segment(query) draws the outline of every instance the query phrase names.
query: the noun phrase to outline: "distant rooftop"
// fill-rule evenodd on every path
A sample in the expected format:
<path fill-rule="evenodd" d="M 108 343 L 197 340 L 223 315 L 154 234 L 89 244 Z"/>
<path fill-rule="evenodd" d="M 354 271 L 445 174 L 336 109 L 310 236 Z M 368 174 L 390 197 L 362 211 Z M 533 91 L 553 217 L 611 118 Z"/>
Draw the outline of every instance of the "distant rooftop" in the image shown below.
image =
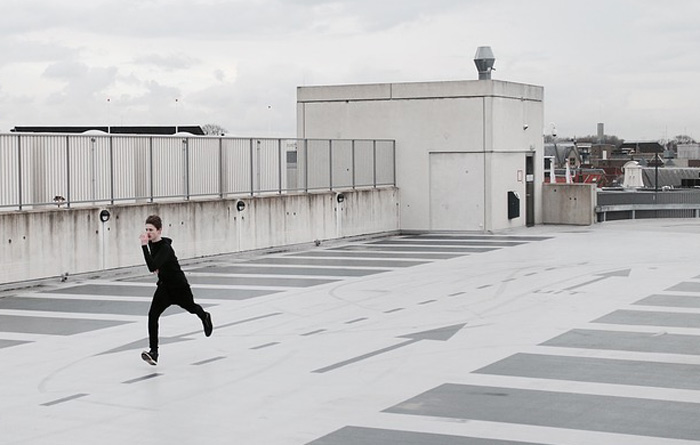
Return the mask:
<path fill-rule="evenodd" d="M 108 134 L 127 134 L 150 135 L 173 135 L 177 133 L 190 133 L 193 135 L 206 135 L 199 125 L 187 125 L 185 126 L 16 126 L 9 131 L 19 133 L 44 133 L 79 134 L 96 131 Z"/>

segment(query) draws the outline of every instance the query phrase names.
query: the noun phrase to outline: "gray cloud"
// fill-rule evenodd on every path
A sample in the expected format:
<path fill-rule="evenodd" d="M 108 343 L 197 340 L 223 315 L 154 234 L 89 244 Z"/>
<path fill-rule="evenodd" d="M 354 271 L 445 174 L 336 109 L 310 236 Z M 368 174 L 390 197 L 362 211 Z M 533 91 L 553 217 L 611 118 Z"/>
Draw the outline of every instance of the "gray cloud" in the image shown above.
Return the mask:
<path fill-rule="evenodd" d="M 138 65 L 152 65 L 166 71 L 185 70 L 194 66 L 201 61 L 187 55 L 179 54 L 164 55 L 158 54 L 149 54 L 147 55 L 142 55 L 134 58 L 134 63 Z"/>

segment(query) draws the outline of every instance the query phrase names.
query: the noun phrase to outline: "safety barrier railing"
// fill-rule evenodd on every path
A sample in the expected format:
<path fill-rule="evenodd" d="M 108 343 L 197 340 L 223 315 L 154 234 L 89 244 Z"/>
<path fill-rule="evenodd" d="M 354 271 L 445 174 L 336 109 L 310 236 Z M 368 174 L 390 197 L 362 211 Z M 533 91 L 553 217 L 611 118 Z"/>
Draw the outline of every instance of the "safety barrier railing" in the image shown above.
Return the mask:
<path fill-rule="evenodd" d="M 0 210 L 25 210 L 53 206 L 66 207 L 124 202 L 152 202 L 177 199 L 218 198 L 244 195 L 253 196 L 266 194 L 299 193 L 337 189 L 395 186 L 395 140 L 359 140 L 235 138 L 226 137 L 26 134 L 0 134 Z"/>

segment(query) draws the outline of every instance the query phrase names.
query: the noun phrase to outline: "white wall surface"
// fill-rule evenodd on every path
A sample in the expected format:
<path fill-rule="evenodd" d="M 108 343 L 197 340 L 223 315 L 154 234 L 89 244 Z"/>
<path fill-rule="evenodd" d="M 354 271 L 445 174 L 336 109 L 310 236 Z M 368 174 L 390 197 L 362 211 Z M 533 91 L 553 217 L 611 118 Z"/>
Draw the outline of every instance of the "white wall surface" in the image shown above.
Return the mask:
<path fill-rule="evenodd" d="M 174 239 L 174 247 L 179 258 L 186 259 L 323 240 L 398 231 L 399 227 L 398 212 L 398 190 L 392 187 L 374 189 L 342 191 L 345 201 L 338 204 L 336 192 L 258 197 L 243 200 L 247 206 L 240 213 L 236 208 L 237 199 L 115 206 L 108 208 L 112 217 L 104 224 L 99 219 L 100 208 L 60 209 L 46 211 L 0 212 L 0 238 L 4 245 L 0 252 L 0 284 L 54 277 L 67 272 L 73 274 L 140 265 L 144 263 L 140 247 L 139 235 L 143 230 L 145 218 L 151 214 L 159 214 L 164 222 L 163 235 Z"/>
<path fill-rule="evenodd" d="M 535 152 L 535 184 L 536 222 L 541 222 L 541 184 L 545 175 L 542 170 L 543 88 L 536 86 L 489 80 L 391 84 L 300 87 L 297 94 L 298 138 L 387 138 L 396 140 L 396 183 L 401 192 L 401 228 L 407 230 L 427 230 L 436 225 L 429 208 L 440 208 L 439 196 L 431 196 L 430 153 L 483 153 L 485 162 L 470 167 L 484 169 L 482 191 L 485 197 L 486 212 L 482 226 L 471 220 L 466 224 L 457 216 L 441 228 L 460 230 L 495 230 L 506 227 L 525 225 L 525 185 L 516 181 L 517 172 L 525 169 L 525 156 Z M 504 189 L 517 189 L 522 198 L 521 218 L 508 220 Z M 472 206 L 473 200 L 466 199 L 465 203 Z M 465 193 L 463 189 L 453 193 Z M 506 206 L 501 213 L 501 205 Z"/>

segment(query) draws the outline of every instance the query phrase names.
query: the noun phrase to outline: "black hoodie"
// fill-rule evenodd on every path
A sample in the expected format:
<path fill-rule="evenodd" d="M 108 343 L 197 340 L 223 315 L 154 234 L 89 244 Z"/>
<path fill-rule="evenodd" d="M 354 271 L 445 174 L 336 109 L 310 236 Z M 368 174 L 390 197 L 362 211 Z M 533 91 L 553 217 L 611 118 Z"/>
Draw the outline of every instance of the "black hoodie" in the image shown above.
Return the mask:
<path fill-rule="evenodd" d="M 172 240 L 166 237 L 162 237 L 160 241 L 156 242 L 149 241 L 148 245 L 142 245 L 145 260 L 150 272 L 158 272 L 158 285 L 163 285 L 170 288 L 188 286 L 187 280 L 183 271 L 182 271 L 174 251 L 171 246 Z"/>

